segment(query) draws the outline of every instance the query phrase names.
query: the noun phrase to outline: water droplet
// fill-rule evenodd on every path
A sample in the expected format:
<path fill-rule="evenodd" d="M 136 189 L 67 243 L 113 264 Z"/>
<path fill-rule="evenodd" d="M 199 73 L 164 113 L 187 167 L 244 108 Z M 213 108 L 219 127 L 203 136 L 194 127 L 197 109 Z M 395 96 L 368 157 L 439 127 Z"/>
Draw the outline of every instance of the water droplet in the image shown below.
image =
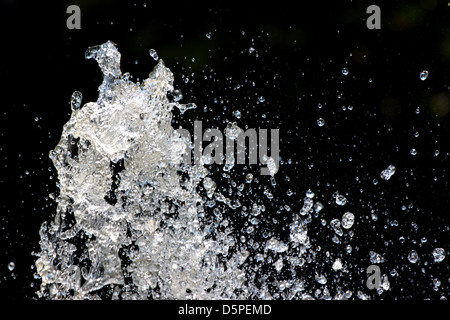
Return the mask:
<path fill-rule="evenodd" d="M 324 207 L 324 205 L 320 202 L 316 202 L 314 206 L 315 213 L 316 211 L 317 213 L 321 211 Z"/>
<path fill-rule="evenodd" d="M 254 52 L 255 50 L 255 48 L 251 47 L 250 46 L 249 51 L 250 54 Z"/>
<path fill-rule="evenodd" d="M 347 245 L 346 247 L 346 251 L 349 255 L 352 251 L 352 246 L 351 245 Z"/>
<path fill-rule="evenodd" d="M 279 272 L 282 270 L 283 266 L 283 259 L 281 258 L 275 262 L 274 265 L 276 271 Z"/>
<path fill-rule="evenodd" d="M 444 260 L 446 256 L 445 250 L 442 248 L 435 248 L 432 253 L 432 254 L 434 258 L 434 262 L 436 262 L 438 263 Z"/>
<path fill-rule="evenodd" d="M 155 61 L 159 59 L 157 52 L 155 49 L 150 49 L 149 52 L 149 54 Z"/>
<path fill-rule="evenodd" d="M 340 258 L 337 258 L 334 262 L 332 266 L 332 269 L 335 271 L 341 270 L 342 268 L 342 263 Z"/>
<path fill-rule="evenodd" d="M 265 97 L 264 96 L 260 96 L 258 99 L 260 103 L 261 101 L 261 103 L 265 101 Z"/>
<path fill-rule="evenodd" d="M 375 264 L 384 263 L 384 257 L 380 254 L 376 252 L 372 251 L 370 251 L 369 254 L 370 261 Z"/>
<path fill-rule="evenodd" d="M 422 81 L 426 80 L 429 74 L 427 70 L 423 70 L 420 74 L 420 78 Z"/>
<path fill-rule="evenodd" d="M 355 218 L 353 214 L 350 212 L 345 212 L 342 218 L 342 227 L 345 229 L 349 229 L 353 226 Z"/>
<path fill-rule="evenodd" d="M 237 123 L 235 122 L 230 122 L 232 123 L 228 123 L 227 126 L 224 131 L 225 135 L 230 138 L 234 140 L 237 139 L 237 138 L 242 131 L 242 129 L 238 127 Z"/>
<path fill-rule="evenodd" d="M 410 150 L 410 154 L 415 156 L 416 154 L 417 156 L 417 150 L 413 148 L 413 149 Z"/>
<path fill-rule="evenodd" d="M 173 100 L 176 102 L 180 101 L 181 99 L 182 101 L 183 96 L 182 92 L 180 92 L 182 91 L 177 89 L 172 92 Z"/>
<path fill-rule="evenodd" d="M 347 200 L 345 196 L 341 195 L 337 195 L 335 199 L 336 203 L 337 204 L 341 206 L 344 206 L 347 202 Z"/>
<path fill-rule="evenodd" d="M 79 110 L 81 105 L 82 100 L 82 96 L 81 92 L 77 91 L 74 91 L 71 97 L 71 101 L 70 102 L 72 111 L 73 110 Z"/>
<path fill-rule="evenodd" d="M 246 175 L 246 183 L 251 183 L 253 180 L 253 174 L 250 173 Z"/>
<path fill-rule="evenodd" d="M 441 287 L 441 282 L 438 278 L 434 278 L 433 281 L 433 286 L 437 289 L 440 285 Z"/>
<path fill-rule="evenodd" d="M 395 166 L 391 165 L 389 165 L 387 169 L 383 170 L 380 175 L 382 179 L 387 180 L 388 180 L 395 174 L 396 170 Z"/>
<path fill-rule="evenodd" d="M 271 157 L 270 156 L 267 160 L 267 167 L 269 171 L 269 172 L 272 177 L 277 173 L 278 169 L 274 159 Z"/>
<path fill-rule="evenodd" d="M 14 262 L 10 262 L 8 265 L 8 270 L 13 271 L 15 268 L 15 263 Z"/>
<path fill-rule="evenodd" d="M 342 70 L 342 74 L 344 75 L 348 75 L 349 74 L 349 70 L 347 68 L 343 68 Z"/>
<path fill-rule="evenodd" d="M 326 284 L 327 282 L 327 280 L 325 276 L 324 275 L 320 275 L 316 273 L 315 280 L 320 284 Z"/>
<path fill-rule="evenodd" d="M 209 40 L 211 38 L 211 34 L 209 31 L 207 34 L 206 32 L 206 36 Z"/>
<path fill-rule="evenodd" d="M 408 257 L 407 257 L 410 262 L 415 264 L 416 263 L 417 263 L 419 259 L 419 255 L 418 255 L 417 251 L 413 250 L 408 254 Z"/>
<path fill-rule="evenodd" d="M 320 127 L 324 126 L 325 122 L 326 121 L 322 118 L 319 118 L 317 121 L 318 126 Z"/>
<path fill-rule="evenodd" d="M 308 189 L 306 193 L 306 197 L 310 198 L 310 199 L 314 198 L 315 194 L 311 189 Z"/>

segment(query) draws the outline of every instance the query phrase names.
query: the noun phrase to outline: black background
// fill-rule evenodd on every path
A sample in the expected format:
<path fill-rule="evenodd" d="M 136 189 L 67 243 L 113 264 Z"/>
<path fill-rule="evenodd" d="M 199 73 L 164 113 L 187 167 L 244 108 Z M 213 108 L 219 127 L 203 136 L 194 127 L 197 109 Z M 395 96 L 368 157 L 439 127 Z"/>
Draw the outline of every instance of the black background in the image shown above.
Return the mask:
<path fill-rule="evenodd" d="M 189 127 L 194 119 L 203 120 L 203 128 L 216 126 L 223 129 L 228 121 L 236 121 L 232 114 L 237 109 L 243 114 L 239 122 L 251 128 L 280 128 L 281 157 L 285 161 L 292 159 L 292 165 L 283 164 L 277 176 L 277 187 L 271 189 L 275 196 L 272 211 L 287 203 L 298 212 L 305 191 L 311 188 L 326 206 L 327 219 L 341 216 L 343 211 L 330 201 L 332 193 L 338 190 L 351 202 L 344 208 L 357 214 L 353 244 L 354 251 L 350 258 L 341 253 L 353 267 L 353 278 L 346 281 L 349 290 L 356 291 L 364 287 L 369 251 L 381 252 L 387 261 L 379 265 L 386 274 L 395 268 L 401 276 L 390 278 L 392 289 L 381 297 L 388 299 L 437 299 L 449 293 L 448 258 L 440 264 L 433 264 L 430 255 L 433 247 L 443 247 L 449 253 L 449 114 L 450 8 L 444 1 L 355 1 L 305 2 L 255 2 L 216 4 L 153 2 L 62 1 L 58 3 L 1 1 L 0 14 L 3 59 L 1 64 L 2 94 L 0 120 L 0 177 L 2 193 L 0 199 L 0 296 L 16 299 L 32 299 L 39 282 L 33 279 L 33 251 L 39 252 L 39 225 L 55 216 L 55 204 L 47 195 L 56 191 L 56 173 L 47 154 L 58 143 L 63 125 L 70 117 L 69 99 L 74 90 L 83 92 L 83 103 L 96 100 L 101 74 L 96 63 L 84 59 L 85 48 L 111 40 L 117 44 L 122 56 L 122 72 L 131 72 L 134 80 L 146 78 L 156 63 L 147 53 L 153 47 L 175 75 L 175 86 L 183 91 L 185 102 L 195 102 L 198 108 L 181 116 L 175 110 L 174 123 Z M 343 248 L 331 242 L 331 232 L 317 221 L 311 224 L 309 233 L 314 244 L 332 252 L 342 252 Z M 366 26 L 366 7 L 371 4 L 379 4 L 382 14 L 382 30 L 368 30 Z M 66 7 L 75 3 L 81 7 L 81 30 L 67 30 Z M 394 164 L 398 170 L 391 180 L 383 182 L 378 174 L 390 164 Z M 413 248 L 423 257 L 418 265 L 411 265 L 405 258 Z M 438 292 L 433 291 L 432 279 L 438 277 L 443 283 Z M 429 70 L 429 78 L 422 82 L 418 76 L 422 70 Z M 218 170 L 215 177 L 219 186 L 226 186 Z M 318 127 L 316 121 L 321 117 L 326 120 L 325 127 Z M 6 266 L 15 261 L 16 269 L 11 273 Z M 274 230 L 282 235 L 284 230 L 281 222 Z M 194 83 L 184 83 L 182 76 L 194 79 Z M 262 185 L 271 186 L 267 179 L 260 178 Z M 344 67 L 349 68 L 349 76 L 341 74 Z M 265 102 L 256 104 L 259 96 L 265 96 Z M 413 147 L 419 152 L 415 157 L 409 153 Z M 389 225 L 394 219 L 399 222 L 398 228 Z M 427 237 L 427 243 L 419 246 L 421 237 Z M 285 196 L 288 189 L 295 191 L 292 197 Z M 243 89 L 234 91 L 236 84 L 244 84 Z M 371 220 L 372 212 L 378 215 L 378 221 Z M 305 274 L 314 276 L 314 270 L 305 270 Z M 401 235 L 407 239 L 405 243 L 398 242 Z M 351 104 L 354 110 L 341 110 Z M 374 298 L 380 298 L 374 293 L 365 291 Z M 250 55 L 249 47 L 257 50 Z"/>

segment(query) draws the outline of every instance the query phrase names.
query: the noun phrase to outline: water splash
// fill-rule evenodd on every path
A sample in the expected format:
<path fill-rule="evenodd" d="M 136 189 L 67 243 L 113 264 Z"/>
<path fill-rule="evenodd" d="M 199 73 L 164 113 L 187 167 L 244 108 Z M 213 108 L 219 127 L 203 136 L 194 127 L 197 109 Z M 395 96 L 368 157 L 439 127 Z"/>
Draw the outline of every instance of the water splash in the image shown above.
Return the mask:
<path fill-rule="evenodd" d="M 181 162 L 187 144 L 171 127 L 172 107 L 184 108 L 186 106 L 168 101 L 167 92 L 173 91 L 173 74 L 160 60 L 148 77 L 141 85 L 132 82 L 120 72 L 120 53 L 111 41 L 100 46 L 89 48 L 85 57 L 96 59 L 104 75 L 98 100 L 84 105 L 81 109 L 73 108 L 70 120 L 65 124 L 60 142 L 49 155 L 58 171 L 60 192 L 56 216 L 53 222 L 43 224 L 41 228 L 41 251 L 36 262 L 37 270 L 42 282 L 38 296 L 59 299 L 77 299 L 96 298 L 95 291 L 110 286 L 119 288 L 121 298 L 217 298 L 222 297 L 239 298 L 240 294 L 232 293 L 235 288 L 242 287 L 245 278 L 238 262 L 246 257 L 246 252 L 235 252 L 225 266 L 218 267 L 217 256 L 224 253 L 221 245 L 206 238 L 206 234 L 200 227 L 198 218 L 202 211 L 202 200 L 196 189 L 202 179 L 207 176 L 207 170 L 201 165 L 186 165 Z M 182 178 L 179 172 L 184 172 L 187 178 Z"/>
<path fill-rule="evenodd" d="M 60 142 L 49 155 L 58 172 L 60 193 L 57 199 L 57 211 L 53 221 L 42 224 L 40 231 L 41 252 L 37 253 L 36 269 L 42 283 L 37 293 L 39 297 L 51 299 L 213 299 L 330 299 L 334 290 L 334 299 L 348 299 L 353 296 L 350 290 L 343 291 L 343 285 L 328 274 L 328 271 L 348 273 L 345 260 L 337 257 L 323 265 L 315 260 L 320 248 L 312 248 L 307 225 L 324 210 L 325 205 L 315 200 L 316 194 L 308 189 L 305 197 L 300 197 L 300 210 L 296 214 L 288 204 L 279 208 L 289 220 L 283 220 L 287 227 L 285 237 L 262 230 L 257 242 L 251 237 L 263 222 L 273 225 L 272 218 L 266 218 L 264 201 L 271 201 L 273 195 L 268 189 L 264 189 L 265 198 L 251 199 L 248 206 L 239 203 L 249 200 L 247 190 L 259 183 L 250 173 L 244 176 L 234 199 L 230 199 L 221 193 L 201 160 L 199 164 L 183 163 L 184 153 L 188 151 L 190 142 L 181 137 L 171 125 L 173 108 L 178 108 L 182 113 L 196 106 L 192 103 L 180 104 L 182 93 L 174 90 L 172 73 L 160 59 L 149 77 L 141 83 L 132 82 L 128 73 L 122 74 L 120 67 L 120 54 L 114 43 L 109 41 L 102 45 L 88 48 L 86 58 L 96 60 L 103 74 L 98 100 L 81 106 L 81 93 L 73 93 L 71 119 L 64 125 Z M 334 234 L 333 242 L 339 243 L 347 236 L 351 238 L 351 229 L 358 216 L 348 212 L 340 220 L 332 219 L 330 225 Z M 226 217 L 227 209 L 249 221 L 242 227 Z M 272 158 L 266 158 L 272 185 L 276 185 L 274 175 L 278 169 Z M 233 122 L 226 127 L 226 136 L 235 137 L 240 128 Z M 307 265 L 318 272 L 310 278 L 297 274 Z M 347 199 L 336 191 L 335 202 L 341 207 L 347 203 Z M 361 292 L 356 295 L 362 299 L 369 298 Z M 314 298 L 307 290 L 308 285 L 315 294 Z M 347 244 L 347 253 L 351 252 L 351 246 Z"/>

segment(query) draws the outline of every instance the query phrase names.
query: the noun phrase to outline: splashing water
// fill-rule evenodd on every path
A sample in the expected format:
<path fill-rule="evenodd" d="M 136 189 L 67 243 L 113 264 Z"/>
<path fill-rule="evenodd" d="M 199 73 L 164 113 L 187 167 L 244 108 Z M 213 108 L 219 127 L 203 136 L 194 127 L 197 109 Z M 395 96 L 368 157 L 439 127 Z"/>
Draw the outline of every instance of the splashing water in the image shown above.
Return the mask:
<path fill-rule="evenodd" d="M 120 67 L 120 55 L 114 43 L 109 41 L 102 45 L 88 48 L 86 58 L 96 60 L 103 74 L 98 100 L 81 106 L 82 95 L 78 91 L 72 96 L 72 116 L 64 126 L 60 141 L 50 155 L 58 174 L 60 193 L 57 199 L 57 212 L 53 221 L 41 224 L 40 233 L 41 252 L 37 253 L 36 269 L 41 281 L 38 297 L 50 299 L 96 299 L 104 297 L 115 299 L 255 299 L 313 299 L 306 291 L 306 280 L 296 274 L 306 263 L 314 266 L 315 251 L 311 247 L 307 224 L 324 209 L 324 204 L 314 201 L 315 194 L 311 189 L 306 192 L 299 214 L 293 213 L 287 204 L 282 209 L 292 214 L 292 221 L 286 222 L 288 235 L 282 239 L 273 234 L 263 235 L 259 242 L 245 236 L 254 233 L 264 218 L 262 214 L 266 209 L 261 199 L 246 207 L 220 193 L 203 162 L 193 165 L 182 162 L 190 142 L 181 137 L 171 125 L 173 107 L 183 111 L 193 108 L 194 104 L 179 104 L 182 94 L 173 88 L 173 73 L 159 60 L 153 71 L 141 84 L 130 81 L 129 74 L 122 74 Z M 310 279 L 310 285 L 322 287 L 320 298 L 329 299 L 331 286 L 336 286 L 335 299 L 349 299 L 352 295 L 351 291 L 342 292 L 342 284 L 327 277 L 327 272 L 345 270 L 346 262 L 337 257 L 331 260 L 329 265 Z M 330 224 L 336 237 L 342 238 L 353 225 L 357 215 L 346 211 L 341 220 L 333 219 Z M 248 217 L 249 224 L 242 230 L 224 216 L 225 211 L 217 203 L 231 210 L 242 209 L 241 214 Z M 250 188 L 258 180 L 248 173 L 238 188 L 243 200 L 246 195 L 243 188 Z M 271 157 L 267 161 L 273 186 L 277 167 Z M 241 129 L 231 122 L 226 129 L 227 136 L 234 137 Z M 336 192 L 334 196 L 337 204 L 344 207 L 348 200 Z M 441 252 L 436 252 L 437 260 L 443 260 Z M 268 200 L 272 193 L 265 189 Z M 357 297 L 366 298 L 360 291 Z M 174 99 L 169 101 L 168 92 Z"/>
<path fill-rule="evenodd" d="M 182 108 L 181 104 L 168 102 L 167 92 L 173 91 L 173 75 L 161 60 L 143 83 L 139 85 L 123 78 L 120 69 L 120 55 L 112 41 L 87 50 L 86 58 L 96 58 L 104 77 L 97 102 L 84 105 L 81 109 L 74 108 L 70 119 L 64 127 L 61 140 L 50 156 L 58 172 L 60 191 L 56 218 L 51 224 L 44 223 L 41 228 L 41 251 L 36 264 L 42 283 L 39 295 L 54 298 L 89 298 L 92 292 L 108 285 L 124 286 L 121 298 L 146 298 L 150 296 L 164 298 L 217 298 L 224 294 L 231 298 L 239 298 L 230 289 L 242 286 L 244 280 L 243 273 L 238 267 L 238 262 L 246 253 L 238 253 L 231 258 L 226 270 L 215 267 L 220 246 L 212 241 L 208 241 L 199 226 L 198 216 L 201 211 L 201 198 L 195 190 L 201 178 L 206 177 L 207 171 L 201 166 L 184 166 L 181 161 L 186 144 L 170 125 L 174 106 Z M 188 173 L 189 178 L 183 180 L 176 171 Z M 124 266 L 120 255 L 127 255 L 128 265 Z M 204 291 L 211 287 L 209 294 Z"/>

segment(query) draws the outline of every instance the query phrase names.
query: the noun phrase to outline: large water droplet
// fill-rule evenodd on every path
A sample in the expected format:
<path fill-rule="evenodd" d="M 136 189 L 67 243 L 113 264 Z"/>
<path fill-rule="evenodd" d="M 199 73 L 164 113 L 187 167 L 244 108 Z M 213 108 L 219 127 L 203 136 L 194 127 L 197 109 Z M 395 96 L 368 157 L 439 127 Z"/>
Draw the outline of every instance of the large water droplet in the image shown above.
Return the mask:
<path fill-rule="evenodd" d="M 432 254 L 434 258 L 434 262 L 438 262 L 437 263 L 441 262 L 445 259 L 446 255 L 445 250 L 442 248 L 435 248 L 432 253 Z"/>
<path fill-rule="evenodd" d="M 387 180 L 388 180 L 395 174 L 396 170 L 395 166 L 391 165 L 389 165 L 387 169 L 383 170 L 380 175 L 382 179 Z"/>
<path fill-rule="evenodd" d="M 82 96 L 81 92 L 77 91 L 74 91 L 71 97 L 71 103 L 70 101 L 72 111 L 80 109 L 82 100 Z"/>
<path fill-rule="evenodd" d="M 350 212 L 345 212 L 342 218 L 342 227 L 345 229 L 349 229 L 353 226 L 355 218 L 353 214 Z"/>

